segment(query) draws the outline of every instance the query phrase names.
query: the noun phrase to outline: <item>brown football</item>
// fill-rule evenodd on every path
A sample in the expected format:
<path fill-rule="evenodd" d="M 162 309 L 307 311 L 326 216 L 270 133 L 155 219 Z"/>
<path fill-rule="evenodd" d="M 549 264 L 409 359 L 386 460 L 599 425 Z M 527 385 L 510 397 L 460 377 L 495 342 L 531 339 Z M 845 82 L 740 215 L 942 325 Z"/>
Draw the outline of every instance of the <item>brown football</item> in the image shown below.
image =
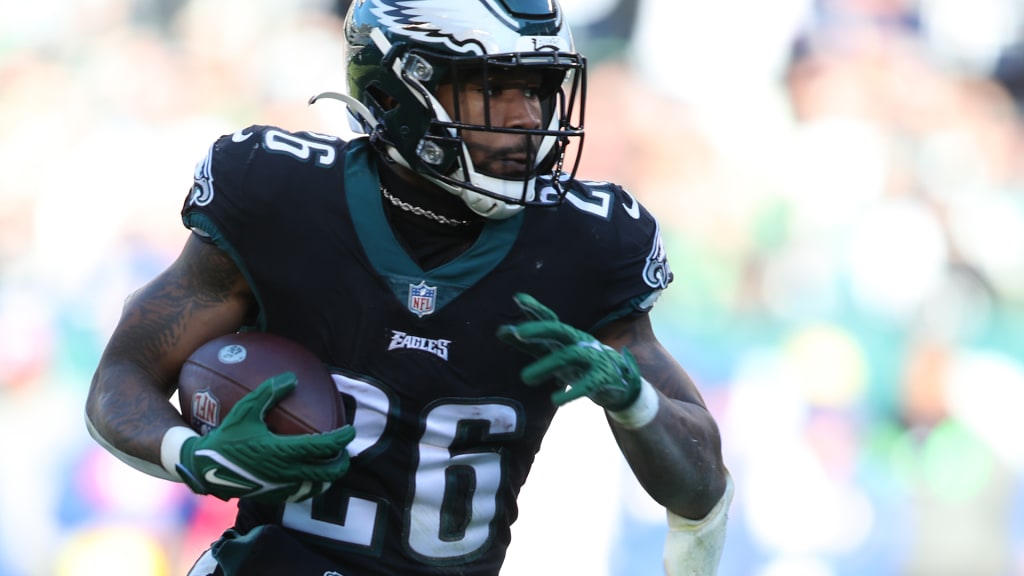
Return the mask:
<path fill-rule="evenodd" d="M 183 417 L 194 429 L 203 434 L 218 426 L 233 405 L 267 379 L 285 372 L 293 372 L 297 377 L 296 387 L 267 413 L 265 419 L 270 430 L 278 434 L 296 434 L 325 432 L 346 424 L 341 398 L 327 367 L 316 355 L 296 342 L 274 334 L 258 332 L 241 332 L 219 337 L 201 346 L 184 363 L 179 376 L 179 403 Z"/>

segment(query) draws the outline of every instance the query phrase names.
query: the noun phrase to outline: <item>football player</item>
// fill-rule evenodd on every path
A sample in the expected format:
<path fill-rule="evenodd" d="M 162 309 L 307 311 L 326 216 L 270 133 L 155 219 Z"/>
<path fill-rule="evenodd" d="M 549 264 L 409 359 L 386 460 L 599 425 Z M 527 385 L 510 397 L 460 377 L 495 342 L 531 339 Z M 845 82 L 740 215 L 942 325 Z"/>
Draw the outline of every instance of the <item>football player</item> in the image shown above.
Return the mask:
<path fill-rule="evenodd" d="M 97 367 L 85 408 L 89 430 L 111 452 L 146 473 L 185 483 L 195 492 L 238 501 L 237 519 L 197 562 L 190 574 L 491 575 L 499 573 L 517 513 L 516 498 L 558 406 L 584 396 L 603 410 L 619 447 L 648 494 L 666 508 L 671 527 L 665 565 L 671 574 L 714 574 L 719 559 L 731 491 L 716 425 L 691 379 L 656 339 L 648 313 L 672 278 L 655 218 L 619 185 L 575 178 L 583 135 L 585 59 L 577 53 L 561 9 L 551 0 L 361 0 L 353 3 L 344 23 L 348 49 L 348 94 L 325 93 L 346 103 L 355 127 L 366 135 L 349 141 L 323 134 L 252 125 L 216 140 L 198 166 L 181 215 L 191 234 L 177 260 L 129 299 Z M 332 370 L 350 425 L 318 435 L 274 436 L 260 416 L 296 385 L 288 376 L 269 379 L 232 408 L 219 427 L 199 437 L 169 402 L 181 364 L 202 343 L 242 328 L 288 336 L 315 352 Z"/>

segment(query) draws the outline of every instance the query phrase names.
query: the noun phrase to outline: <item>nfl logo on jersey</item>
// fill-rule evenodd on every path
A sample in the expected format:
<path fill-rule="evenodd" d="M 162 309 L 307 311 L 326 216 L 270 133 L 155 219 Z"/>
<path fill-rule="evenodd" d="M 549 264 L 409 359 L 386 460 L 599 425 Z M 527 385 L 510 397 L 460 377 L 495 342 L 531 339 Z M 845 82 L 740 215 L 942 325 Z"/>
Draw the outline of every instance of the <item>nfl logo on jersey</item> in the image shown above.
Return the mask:
<path fill-rule="evenodd" d="M 408 309 L 421 317 L 433 313 L 435 304 L 436 294 L 436 287 L 426 285 L 425 280 L 415 285 L 409 284 Z"/>

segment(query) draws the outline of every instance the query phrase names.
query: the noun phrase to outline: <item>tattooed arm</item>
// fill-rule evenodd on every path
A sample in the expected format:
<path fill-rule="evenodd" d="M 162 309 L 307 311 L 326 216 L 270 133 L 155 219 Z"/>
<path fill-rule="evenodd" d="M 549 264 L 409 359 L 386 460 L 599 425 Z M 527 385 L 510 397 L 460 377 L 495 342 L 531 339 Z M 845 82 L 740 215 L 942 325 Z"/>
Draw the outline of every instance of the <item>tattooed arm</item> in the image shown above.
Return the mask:
<path fill-rule="evenodd" d="M 124 461 L 147 473 L 167 478 L 168 474 L 160 465 L 161 442 L 166 431 L 172 427 L 185 425 L 181 416 L 168 401 L 176 386 L 180 368 L 189 355 L 203 343 L 240 327 L 255 302 L 247 283 L 233 262 L 224 252 L 193 234 L 176 261 L 149 283 L 128 298 L 119 321 L 101 357 L 92 381 L 86 403 L 86 418 L 90 431 L 99 442 Z"/>
<path fill-rule="evenodd" d="M 684 370 L 656 339 L 649 317 L 645 316 L 621 319 L 606 326 L 596 335 L 602 342 L 619 350 L 625 347 L 634 355 L 643 377 L 654 389 L 650 404 L 656 412 L 651 420 L 638 427 L 609 418 L 613 434 L 638 480 L 653 498 L 673 513 L 691 519 L 704 518 L 721 499 L 726 488 L 726 472 L 722 458 L 719 430 L 696 387 Z"/>

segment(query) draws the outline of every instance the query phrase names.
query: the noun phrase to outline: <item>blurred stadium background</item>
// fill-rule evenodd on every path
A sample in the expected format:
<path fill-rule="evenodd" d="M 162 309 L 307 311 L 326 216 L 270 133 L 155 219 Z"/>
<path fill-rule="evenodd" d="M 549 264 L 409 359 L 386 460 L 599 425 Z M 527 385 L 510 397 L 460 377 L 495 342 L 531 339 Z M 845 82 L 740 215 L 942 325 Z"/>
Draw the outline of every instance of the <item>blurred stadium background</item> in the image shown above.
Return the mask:
<path fill-rule="evenodd" d="M 721 573 L 725 576 L 1024 576 L 1024 296 L 1024 1 L 1013 0 L 563 0 L 591 68 L 584 177 L 622 182 L 661 218 L 676 280 L 655 311 L 657 332 L 700 385 L 723 430 L 726 458 L 738 486 Z M 340 105 L 305 106 L 310 94 L 345 87 L 339 16 L 346 3 L 308 0 L 0 0 L 0 438 L 0 575 L 179 575 L 231 520 L 232 506 L 134 472 L 99 449 L 86 434 L 81 410 L 93 367 L 125 297 L 171 261 L 187 235 L 177 218 L 195 164 L 215 137 L 254 122 L 344 135 L 348 125 Z M 580 402 L 561 413 L 524 491 L 506 574 L 659 575 L 664 517 L 632 480 L 598 412 Z"/>

